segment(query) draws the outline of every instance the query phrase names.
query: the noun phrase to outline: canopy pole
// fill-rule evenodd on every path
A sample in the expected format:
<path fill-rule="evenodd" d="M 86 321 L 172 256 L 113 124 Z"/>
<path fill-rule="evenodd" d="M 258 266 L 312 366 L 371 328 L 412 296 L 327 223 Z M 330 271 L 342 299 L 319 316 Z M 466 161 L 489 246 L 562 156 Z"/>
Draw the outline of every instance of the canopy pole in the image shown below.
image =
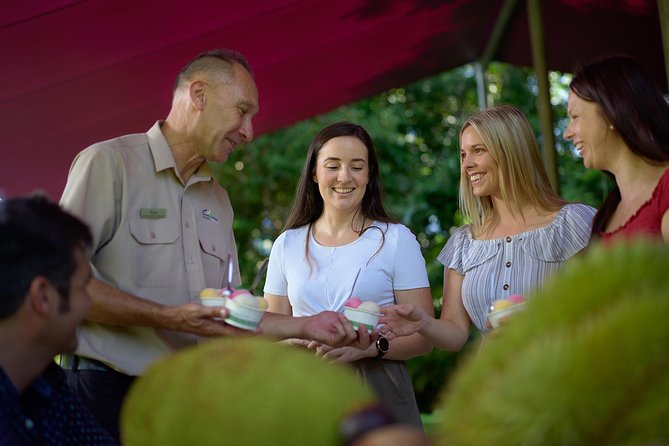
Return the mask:
<path fill-rule="evenodd" d="M 667 86 L 669 92 L 669 0 L 658 0 L 658 5 L 660 24 L 661 33 L 662 37 L 664 58 L 665 66 L 665 71 L 667 78 Z"/>
<path fill-rule="evenodd" d="M 553 128 L 552 107 L 551 109 L 549 82 L 546 61 L 540 0 L 527 0 L 528 14 L 534 69 L 537 81 L 538 89 L 538 107 L 543 146 L 544 163 L 553 189 L 559 194 L 559 178 L 557 166 Z"/>
<path fill-rule="evenodd" d="M 477 96 L 479 109 L 482 110 L 488 106 L 487 93 L 487 84 L 486 80 L 483 66 L 480 61 L 474 64 L 475 71 L 475 75 L 477 88 Z"/>
<path fill-rule="evenodd" d="M 506 0 L 501 9 L 487 44 L 479 61 L 485 69 L 497 52 L 501 40 L 507 28 L 518 0 Z"/>
<path fill-rule="evenodd" d="M 477 86 L 477 93 L 479 108 L 482 109 L 488 107 L 487 92 L 487 82 L 485 73 L 490 62 L 498 50 L 500 42 L 507 28 L 514 9 L 518 0 L 506 0 L 502 6 L 494 26 L 487 44 L 479 60 L 475 65 Z"/>

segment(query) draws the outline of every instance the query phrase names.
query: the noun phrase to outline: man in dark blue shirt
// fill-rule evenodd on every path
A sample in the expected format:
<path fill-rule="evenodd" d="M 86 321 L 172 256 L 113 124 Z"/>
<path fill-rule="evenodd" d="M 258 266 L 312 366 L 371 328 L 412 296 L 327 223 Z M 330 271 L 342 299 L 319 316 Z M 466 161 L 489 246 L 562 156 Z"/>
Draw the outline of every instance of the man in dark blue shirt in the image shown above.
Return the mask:
<path fill-rule="evenodd" d="M 90 306 L 90 299 L 85 290 L 91 275 L 87 252 L 91 244 L 91 235 L 86 225 L 44 198 L 12 198 L 0 202 L 0 445 L 116 445 L 115 441 L 95 420 L 66 384 L 63 371 L 52 361 L 60 353 L 73 351 L 77 343 L 76 331 Z"/>

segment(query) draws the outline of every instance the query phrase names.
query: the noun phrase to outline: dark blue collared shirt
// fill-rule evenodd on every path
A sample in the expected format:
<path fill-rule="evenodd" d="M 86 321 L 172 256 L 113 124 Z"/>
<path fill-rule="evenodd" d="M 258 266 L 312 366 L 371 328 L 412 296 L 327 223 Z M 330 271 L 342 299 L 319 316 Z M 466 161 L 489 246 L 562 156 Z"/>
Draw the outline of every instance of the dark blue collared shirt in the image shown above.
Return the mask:
<path fill-rule="evenodd" d="M 34 446 L 38 445 L 51 446 L 117 446 L 116 442 L 97 422 L 89 411 L 78 398 L 71 392 L 66 383 L 64 373 L 55 363 L 51 363 L 46 369 L 21 395 L 5 373 L 0 367 L 0 446 Z"/>

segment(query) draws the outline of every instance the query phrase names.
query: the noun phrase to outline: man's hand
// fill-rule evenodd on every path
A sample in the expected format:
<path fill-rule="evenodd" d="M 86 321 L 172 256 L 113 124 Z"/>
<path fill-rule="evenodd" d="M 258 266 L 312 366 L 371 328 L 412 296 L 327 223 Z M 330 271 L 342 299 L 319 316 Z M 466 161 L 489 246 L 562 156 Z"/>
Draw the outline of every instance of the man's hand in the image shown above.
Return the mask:
<path fill-rule="evenodd" d="M 190 303 L 178 306 L 165 306 L 162 312 L 165 322 L 165 328 L 176 331 L 185 332 L 205 337 L 222 336 L 247 335 L 255 333 L 233 327 L 224 323 L 223 320 L 228 314 L 226 307 L 207 307 L 195 302 Z"/>
<path fill-rule="evenodd" d="M 372 344 L 374 336 L 370 336 L 365 327 L 361 325 L 356 332 L 351 323 L 343 314 L 331 311 L 325 311 L 318 314 L 304 318 L 303 333 L 303 337 L 324 344 L 335 347 L 350 346 L 362 349 L 366 349 Z"/>

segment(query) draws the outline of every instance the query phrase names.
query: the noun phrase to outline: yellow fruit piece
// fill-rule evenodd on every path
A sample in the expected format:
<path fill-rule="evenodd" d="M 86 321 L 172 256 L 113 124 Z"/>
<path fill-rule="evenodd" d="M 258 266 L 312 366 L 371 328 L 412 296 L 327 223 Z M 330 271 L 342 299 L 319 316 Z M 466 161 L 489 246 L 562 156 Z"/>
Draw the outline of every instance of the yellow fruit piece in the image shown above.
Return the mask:
<path fill-rule="evenodd" d="M 200 293 L 200 298 L 215 298 L 220 297 L 218 292 L 216 289 L 212 288 L 204 288 Z"/>
<path fill-rule="evenodd" d="M 258 308 L 262 310 L 267 310 L 269 305 L 267 300 L 263 298 L 258 298 Z"/>
<path fill-rule="evenodd" d="M 494 302 L 493 303 L 493 311 L 497 311 L 510 307 L 515 304 L 507 299 L 501 299 Z"/>

